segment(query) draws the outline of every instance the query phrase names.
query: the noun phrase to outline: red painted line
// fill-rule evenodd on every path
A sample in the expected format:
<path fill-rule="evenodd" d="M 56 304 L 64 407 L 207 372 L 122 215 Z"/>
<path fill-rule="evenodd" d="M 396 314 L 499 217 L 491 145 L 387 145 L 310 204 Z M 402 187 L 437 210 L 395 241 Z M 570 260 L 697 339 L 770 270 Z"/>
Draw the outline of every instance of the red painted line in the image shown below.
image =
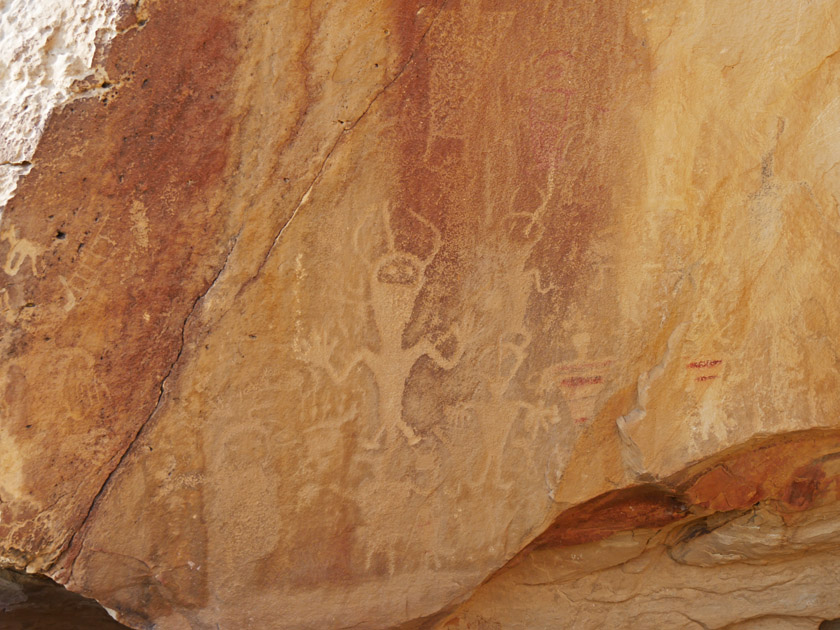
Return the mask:
<path fill-rule="evenodd" d="M 700 382 L 715 379 L 719 376 L 716 375 L 704 375 L 706 376 L 701 376 L 696 378 L 695 380 Z"/>
<path fill-rule="evenodd" d="M 687 366 L 688 369 L 695 369 L 713 367 L 721 364 L 724 360 L 716 359 L 714 360 L 703 360 L 690 363 Z"/>

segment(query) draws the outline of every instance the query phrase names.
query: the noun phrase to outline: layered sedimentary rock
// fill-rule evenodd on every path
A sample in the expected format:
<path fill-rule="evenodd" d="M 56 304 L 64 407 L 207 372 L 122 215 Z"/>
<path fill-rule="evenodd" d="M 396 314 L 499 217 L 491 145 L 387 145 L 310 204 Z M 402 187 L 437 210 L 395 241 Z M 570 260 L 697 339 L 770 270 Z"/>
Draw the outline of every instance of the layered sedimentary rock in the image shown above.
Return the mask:
<path fill-rule="evenodd" d="M 23 181 L 2 215 L 0 495 L 0 558 L 5 566 L 42 573 L 112 609 L 119 620 L 134 628 L 813 628 L 840 615 L 836 566 L 838 547 L 840 263 L 840 32 L 837 2 L 432 0 L 328 3 L 158 1 L 122 7 L 116 35 L 85 84 L 95 92 L 54 112 Z"/>

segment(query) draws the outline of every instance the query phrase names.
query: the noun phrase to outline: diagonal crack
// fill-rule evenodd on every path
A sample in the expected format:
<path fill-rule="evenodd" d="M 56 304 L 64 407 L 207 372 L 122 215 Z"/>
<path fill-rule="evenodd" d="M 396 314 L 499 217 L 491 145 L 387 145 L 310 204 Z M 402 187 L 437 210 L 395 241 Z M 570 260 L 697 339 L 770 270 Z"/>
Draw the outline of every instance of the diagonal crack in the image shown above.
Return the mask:
<path fill-rule="evenodd" d="M 51 563 L 46 567 L 45 572 L 52 568 L 67 553 L 71 551 L 77 538 L 83 531 L 94 509 L 105 492 L 115 474 L 132 451 L 134 446 L 160 408 L 166 389 L 166 384 L 174 371 L 182 355 L 185 345 L 185 336 L 187 325 L 195 313 L 199 304 L 212 289 L 226 268 L 242 230 L 241 226 L 239 231 L 233 238 L 222 264 L 205 290 L 200 293 L 195 299 L 181 326 L 180 341 L 177 353 L 167 370 L 159 385 L 158 395 L 154 408 L 138 428 L 97 492 L 90 504 L 83 519 L 70 539 Z M 71 561 L 70 573 L 67 582 L 72 578 L 72 572 L 75 561 L 75 556 Z"/>
<path fill-rule="evenodd" d="M 258 277 L 283 234 L 296 216 L 301 207 L 305 202 L 315 185 L 322 176 L 331 157 L 345 135 L 354 129 L 368 113 L 376 101 L 393 85 L 399 80 L 413 61 L 418 51 L 440 15 L 450 0 L 445 0 L 441 5 L 418 40 L 414 48 L 406 61 L 391 80 L 386 83 L 379 91 L 375 93 L 361 114 L 353 121 L 343 128 L 330 148 L 312 181 L 298 201 L 289 218 L 281 227 L 255 273 L 242 284 L 242 288 L 248 285 Z"/>
<path fill-rule="evenodd" d="M 200 302 L 212 289 L 226 268 L 244 227 L 243 223 L 229 248 L 223 263 L 207 288 L 195 300 L 181 327 L 181 339 L 177 354 L 160 383 L 158 397 L 154 408 L 135 433 L 93 499 L 83 519 L 73 535 L 59 553 L 56 559 L 49 563 L 45 571 L 49 570 L 57 564 L 65 554 L 71 554 L 77 539 L 83 532 L 94 509 L 104 494 L 116 472 L 122 465 L 162 404 L 167 382 L 177 366 L 185 346 L 185 331 Z M 312 181 L 300 198 L 289 218 L 281 227 L 257 270 L 242 286 L 246 286 L 258 277 L 279 240 L 305 202 L 317 182 L 323 174 L 332 155 L 344 136 L 352 130 L 368 113 L 376 101 L 395 83 L 399 80 L 411 63 L 440 14 L 450 0 L 445 0 L 423 33 L 406 61 L 391 80 L 382 87 L 372 98 L 360 115 L 340 132 L 325 157 Z M 77 554 L 70 561 L 70 570 L 67 582 L 71 580 Z"/>

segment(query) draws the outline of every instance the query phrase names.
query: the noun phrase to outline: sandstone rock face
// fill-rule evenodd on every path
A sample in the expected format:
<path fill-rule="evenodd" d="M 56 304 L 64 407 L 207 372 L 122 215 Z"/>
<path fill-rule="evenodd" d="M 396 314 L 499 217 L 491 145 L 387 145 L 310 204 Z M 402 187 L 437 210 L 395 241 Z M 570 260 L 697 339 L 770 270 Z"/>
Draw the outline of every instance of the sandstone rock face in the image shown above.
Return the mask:
<path fill-rule="evenodd" d="M 90 95 L 56 109 L 0 224 L 2 363 L 0 367 L 0 560 L 7 567 L 42 573 L 112 609 L 119 620 L 133 628 L 198 629 L 817 628 L 840 616 L 837 563 L 840 552 L 840 200 L 840 1 L 682 0 L 381 0 L 354 2 L 158 0 L 116 7 L 118 36 L 100 48 Z"/>

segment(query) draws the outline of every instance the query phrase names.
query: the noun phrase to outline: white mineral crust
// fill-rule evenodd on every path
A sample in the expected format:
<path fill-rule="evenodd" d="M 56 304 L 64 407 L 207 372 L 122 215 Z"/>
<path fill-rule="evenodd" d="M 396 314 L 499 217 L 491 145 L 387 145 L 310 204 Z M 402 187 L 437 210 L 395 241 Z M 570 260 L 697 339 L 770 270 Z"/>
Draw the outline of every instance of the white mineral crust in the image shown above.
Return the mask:
<path fill-rule="evenodd" d="M 0 0 L 0 210 L 13 195 L 19 178 L 31 168 L 29 164 L 51 112 L 71 99 L 71 84 L 91 74 L 96 44 L 105 45 L 114 36 L 118 10 L 123 0 Z"/>

